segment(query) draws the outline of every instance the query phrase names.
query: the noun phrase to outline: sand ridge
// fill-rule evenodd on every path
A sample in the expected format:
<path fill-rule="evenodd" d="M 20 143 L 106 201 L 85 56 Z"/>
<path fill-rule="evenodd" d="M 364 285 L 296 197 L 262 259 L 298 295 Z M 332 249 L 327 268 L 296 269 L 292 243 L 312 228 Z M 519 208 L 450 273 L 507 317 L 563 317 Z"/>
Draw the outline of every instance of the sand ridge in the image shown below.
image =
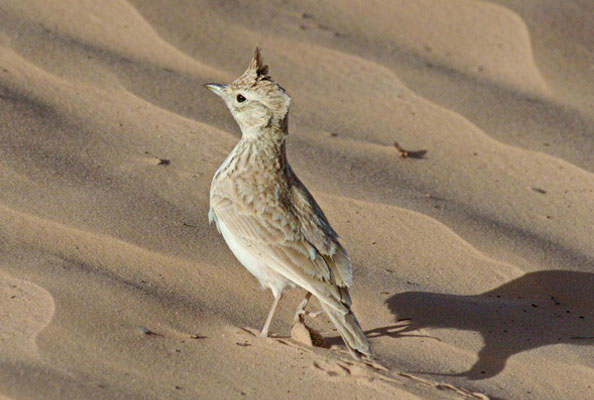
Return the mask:
<path fill-rule="evenodd" d="M 37 334 L 43 330 L 50 322 L 54 313 L 55 307 L 52 297 L 46 290 L 30 282 L 12 278 L 9 274 L 1 273 L 0 296 L 2 302 L 0 320 L 1 324 L 0 339 L 2 343 L 2 359 L 14 359 L 39 356 L 35 340 Z"/>

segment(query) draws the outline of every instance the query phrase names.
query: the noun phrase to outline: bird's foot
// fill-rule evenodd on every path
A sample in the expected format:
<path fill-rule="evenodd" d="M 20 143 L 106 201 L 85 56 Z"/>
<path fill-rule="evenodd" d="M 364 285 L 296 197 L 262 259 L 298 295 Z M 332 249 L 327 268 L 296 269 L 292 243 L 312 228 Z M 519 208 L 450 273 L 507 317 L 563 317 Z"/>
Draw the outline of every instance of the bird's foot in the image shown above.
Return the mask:
<path fill-rule="evenodd" d="M 268 331 L 269 330 L 262 330 L 259 335 L 259 337 L 265 338 L 269 336 Z"/>
<path fill-rule="evenodd" d="M 306 314 L 312 318 L 316 318 L 321 315 L 322 315 L 324 311 L 322 310 L 314 312 L 306 312 Z"/>
<path fill-rule="evenodd" d="M 304 318 L 306 315 L 311 317 L 312 318 L 316 318 L 320 315 L 323 314 L 323 310 L 318 311 L 314 312 L 307 311 L 303 309 L 298 309 L 294 317 L 294 323 L 298 323 L 299 322 L 303 323 L 304 322 Z"/>

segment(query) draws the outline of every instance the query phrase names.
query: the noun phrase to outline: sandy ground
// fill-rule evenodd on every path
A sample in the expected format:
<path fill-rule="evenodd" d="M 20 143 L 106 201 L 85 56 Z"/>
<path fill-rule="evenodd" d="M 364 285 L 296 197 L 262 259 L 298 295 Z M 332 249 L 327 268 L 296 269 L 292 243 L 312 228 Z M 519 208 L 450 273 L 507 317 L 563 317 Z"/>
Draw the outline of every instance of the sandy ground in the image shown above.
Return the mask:
<path fill-rule="evenodd" d="M 401 399 L 594 399 L 594 3 L 590 1 L 525 0 L 521 1 L 432 0 L 370 1 L 282 1 L 80 0 L 5 0 L 0 8 L 0 399 L 330 398 Z M 273 298 L 233 257 L 214 227 L 207 224 L 210 178 L 239 138 L 239 130 L 221 101 L 201 86 L 207 82 L 229 82 L 245 70 L 255 46 L 261 45 L 272 76 L 293 96 L 288 151 L 293 167 L 318 200 L 351 255 L 354 267 L 353 307 L 369 337 L 377 359 L 372 362 L 353 362 L 326 316 L 308 321 L 325 336 L 330 348 L 311 348 L 290 339 L 291 316 L 303 293 L 295 290 L 284 297 L 272 326 L 276 338 L 256 338 Z M 401 157 L 393 142 L 410 152 L 408 158 Z"/>

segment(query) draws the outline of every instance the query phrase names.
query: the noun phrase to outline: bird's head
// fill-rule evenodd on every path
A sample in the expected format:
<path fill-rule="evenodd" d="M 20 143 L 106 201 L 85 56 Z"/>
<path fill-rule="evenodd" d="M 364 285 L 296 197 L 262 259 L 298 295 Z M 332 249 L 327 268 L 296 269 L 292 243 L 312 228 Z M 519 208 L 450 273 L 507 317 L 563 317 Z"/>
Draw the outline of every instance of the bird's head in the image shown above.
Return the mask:
<path fill-rule="evenodd" d="M 209 83 L 204 86 L 222 98 L 240 127 L 243 135 L 259 135 L 267 127 L 279 128 L 285 132 L 290 99 L 285 90 L 272 80 L 268 74 L 268 66 L 263 64 L 259 48 L 256 48 L 251 62 L 247 70 L 238 78 L 230 84 Z"/>

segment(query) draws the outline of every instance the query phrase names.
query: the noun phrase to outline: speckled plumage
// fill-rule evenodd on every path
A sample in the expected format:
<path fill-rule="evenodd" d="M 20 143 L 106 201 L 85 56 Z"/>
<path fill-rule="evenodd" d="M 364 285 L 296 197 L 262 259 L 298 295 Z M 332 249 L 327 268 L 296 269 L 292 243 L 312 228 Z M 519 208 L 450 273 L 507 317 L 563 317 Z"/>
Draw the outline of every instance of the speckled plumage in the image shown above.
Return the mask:
<path fill-rule="evenodd" d="M 284 90 L 268 76 L 268 67 L 262 63 L 259 50 L 255 50 L 253 59 L 245 73 L 229 85 L 211 84 L 205 85 L 223 99 L 242 131 L 242 138 L 215 174 L 211 185 L 209 220 L 214 221 L 235 256 L 259 280 L 263 287 L 271 289 L 275 300 L 261 334 L 266 335 L 277 304 L 284 289 L 288 287 L 300 287 L 315 295 L 338 329 L 352 355 L 358 358 L 361 354 L 370 355 L 369 343 L 350 308 L 351 301 L 348 289 L 352 284 L 351 264 L 347 253 L 338 241 L 338 237 L 313 197 L 292 170 L 286 158 L 285 141 L 288 131 L 288 114 L 290 98 Z"/>

